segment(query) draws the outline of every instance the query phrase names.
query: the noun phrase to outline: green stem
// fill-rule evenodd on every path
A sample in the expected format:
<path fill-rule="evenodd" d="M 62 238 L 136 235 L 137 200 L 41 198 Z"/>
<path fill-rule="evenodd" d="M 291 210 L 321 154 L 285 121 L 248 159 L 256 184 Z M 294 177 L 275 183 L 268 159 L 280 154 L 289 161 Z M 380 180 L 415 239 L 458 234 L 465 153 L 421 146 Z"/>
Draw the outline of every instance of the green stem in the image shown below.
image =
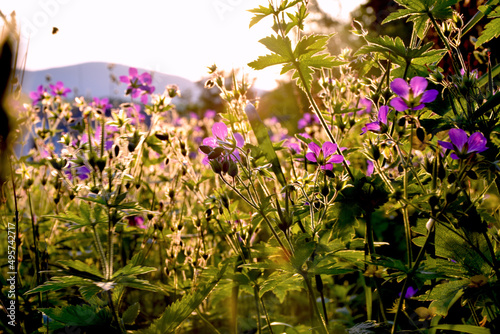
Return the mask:
<path fill-rule="evenodd" d="M 221 334 L 217 329 L 217 328 L 213 326 L 210 322 L 203 314 L 199 308 L 198 308 L 196 312 L 197 314 L 200 318 L 208 327 L 214 334 Z"/>
<path fill-rule="evenodd" d="M 397 327 L 401 314 L 403 301 L 404 301 L 407 290 L 409 283 L 412 279 L 424 256 L 426 247 L 431 239 L 432 232 L 429 231 L 425 240 L 424 244 L 420 250 L 418 256 L 407 275 L 405 279 L 398 304 L 396 313 L 391 333 L 392 334 L 396 333 Z M 433 225 L 430 229 L 432 230 L 434 227 Z"/>
<path fill-rule="evenodd" d="M 274 334 L 271 324 L 271 322 L 268 314 L 267 309 L 265 306 L 265 304 L 263 298 L 260 298 L 260 300 L 264 313 L 269 331 L 272 334 Z"/>
<path fill-rule="evenodd" d="M 34 245 L 35 261 L 35 274 L 36 282 L 37 286 L 40 285 L 40 269 L 41 271 L 39 258 L 38 241 L 39 239 L 35 222 L 33 211 L 30 191 L 29 190 L 27 191 L 28 195 L 28 200 L 31 218 L 32 228 L 33 241 Z M 39 296 L 39 306 L 41 305 L 42 301 L 42 293 L 40 293 Z"/>
<path fill-rule="evenodd" d="M 446 38 L 441 30 L 432 13 L 430 12 L 427 13 L 437 33 L 441 40 L 445 45 L 449 52 L 452 59 L 452 64 L 454 69 L 456 73 L 460 73 L 460 69 L 458 68 L 457 63 L 456 57 L 454 51 Z M 462 67 L 465 68 L 465 64 L 461 64 Z"/>
<path fill-rule="evenodd" d="M 261 334 L 261 321 L 260 317 L 261 317 L 260 313 L 259 296 L 259 287 L 256 283 L 254 286 L 254 296 L 257 314 L 257 318 L 258 334 Z M 270 324 L 269 325 L 270 327 Z"/>
<path fill-rule="evenodd" d="M 324 334 L 328 334 L 327 326 L 325 321 L 320 312 L 316 301 L 314 295 L 314 293 L 311 282 L 306 272 L 303 272 L 302 275 L 306 284 L 309 298 L 310 302 L 312 305 L 313 311 L 318 320 L 320 324 L 319 328 L 319 332 Z"/>
<path fill-rule="evenodd" d="M 108 206 L 108 259 L 108 268 L 106 280 L 111 280 L 111 279 L 113 272 L 113 222 L 111 218 L 111 210 Z"/>
<path fill-rule="evenodd" d="M 92 226 L 93 236 L 96 247 L 97 250 L 101 258 L 101 260 L 103 268 L 103 275 L 104 277 L 108 277 L 108 266 L 107 261 L 102 244 L 101 242 L 95 226 Z"/>
<path fill-rule="evenodd" d="M 112 298 L 112 294 L 111 290 L 107 290 L 107 293 L 111 310 L 115 321 L 116 322 L 121 333 L 124 334 L 126 333 L 126 331 L 123 324 L 118 315 L 118 313 L 114 305 Z"/>

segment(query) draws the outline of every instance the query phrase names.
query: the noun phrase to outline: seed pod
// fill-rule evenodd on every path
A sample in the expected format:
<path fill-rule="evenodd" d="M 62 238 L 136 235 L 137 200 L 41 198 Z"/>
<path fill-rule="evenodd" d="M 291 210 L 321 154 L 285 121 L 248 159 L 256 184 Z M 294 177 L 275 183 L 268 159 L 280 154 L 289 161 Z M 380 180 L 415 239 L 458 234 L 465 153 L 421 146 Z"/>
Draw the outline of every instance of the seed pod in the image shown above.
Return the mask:
<path fill-rule="evenodd" d="M 205 145 L 201 145 L 199 148 L 202 153 L 203 151 L 203 153 L 208 155 L 209 154 L 212 152 L 212 148 L 209 146 Z"/>
<path fill-rule="evenodd" d="M 168 133 L 164 133 L 156 132 L 155 135 L 159 140 L 164 141 L 169 141 L 169 135 Z"/>
<path fill-rule="evenodd" d="M 226 173 L 230 176 L 233 177 L 233 178 L 237 176 L 238 172 L 238 167 L 235 162 L 231 162 L 229 168 L 228 172 Z"/>
<path fill-rule="evenodd" d="M 217 158 L 223 153 L 224 149 L 220 147 L 216 147 L 209 155 L 208 153 L 208 159 L 215 159 Z"/>

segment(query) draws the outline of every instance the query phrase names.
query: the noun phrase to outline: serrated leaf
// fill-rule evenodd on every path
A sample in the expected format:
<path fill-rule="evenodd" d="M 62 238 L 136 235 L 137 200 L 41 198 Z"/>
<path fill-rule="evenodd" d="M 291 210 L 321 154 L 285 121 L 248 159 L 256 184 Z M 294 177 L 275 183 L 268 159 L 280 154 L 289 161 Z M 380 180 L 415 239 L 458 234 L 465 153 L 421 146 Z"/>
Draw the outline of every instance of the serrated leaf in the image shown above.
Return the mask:
<path fill-rule="evenodd" d="M 42 308 L 38 309 L 50 318 L 66 325 L 67 326 L 75 326 L 79 327 L 88 326 L 99 326 L 110 325 L 112 320 L 110 312 L 105 309 L 99 310 L 89 305 L 70 305 L 60 308 Z"/>
<path fill-rule="evenodd" d="M 415 298 L 422 301 L 433 300 L 433 302 L 429 305 L 429 309 L 434 308 L 434 312 L 444 317 L 448 314 L 448 311 L 453 305 L 463 294 L 463 288 L 469 284 L 470 280 L 459 280 L 455 281 L 452 281 L 438 285 L 424 295 Z"/>
<path fill-rule="evenodd" d="M 93 285 L 93 283 L 91 280 L 73 276 L 64 276 L 60 277 L 55 277 L 41 285 L 38 286 L 33 289 L 29 290 L 26 294 L 38 293 L 39 292 L 54 291 L 74 286 L 78 286 Z"/>
<path fill-rule="evenodd" d="M 283 303 L 287 293 L 290 291 L 302 291 L 303 280 L 301 276 L 297 274 L 288 273 L 280 272 L 273 272 L 262 284 L 259 293 L 261 298 L 266 292 L 270 291 L 274 293 L 281 303 Z"/>
<path fill-rule="evenodd" d="M 128 307 L 123 314 L 122 317 L 123 322 L 128 325 L 131 325 L 135 323 L 135 320 L 139 314 L 140 310 L 140 304 L 137 302 Z"/>
<path fill-rule="evenodd" d="M 79 260 L 63 260 L 61 261 L 57 261 L 62 265 L 67 267 L 81 272 L 90 274 L 93 277 L 88 277 L 94 279 L 103 278 L 102 274 L 98 269 L 87 264 Z"/>
<path fill-rule="evenodd" d="M 158 319 L 147 329 L 137 331 L 136 333 L 141 334 L 172 333 L 173 333 L 178 326 L 205 300 L 215 287 L 221 278 L 227 267 L 226 265 L 220 269 L 220 270 L 213 280 L 200 286 L 193 292 L 186 294 L 179 300 L 167 307 L 162 316 Z"/>
<path fill-rule="evenodd" d="M 158 270 L 154 267 L 151 267 L 137 266 L 132 263 L 129 263 L 124 267 L 120 269 L 113 274 L 113 278 L 115 278 L 121 276 L 134 276 L 151 272 Z"/>
<path fill-rule="evenodd" d="M 287 59 L 286 59 L 280 55 L 276 54 L 268 54 L 270 55 L 260 56 L 259 55 L 258 59 L 252 62 L 248 63 L 248 66 L 256 70 L 261 70 L 270 66 L 287 63 Z"/>
<path fill-rule="evenodd" d="M 491 334 L 491 330 L 488 328 L 469 325 L 455 324 L 443 324 L 435 326 L 434 326 L 428 329 L 431 330 L 448 330 L 472 334 Z"/>
<path fill-rule="evenodd" d="M 258 41 L 262 44 L 272 52 L 281 56 L 288 61 L 293 61 L 293 55 L 291 52 L 292 47 L 290 39 L 287 37 L 284 38 L 280 36 L 271 35 Z"/>
<path fill-rule="evenodd" d="M 499 19 L 498 17 L 493 19 L 485 25 L 484 29 L 481 34 L 478 38 L 475 44 L 475 48 L 477 48 L 483 44 L 490 41 L 494 38 L 497 38 L 500 34 L 500 17 Z M 500 6 L 487 16 L 490 17 L 496 15 L 500 15 Z"/>
<path fill-rule="evenodd" d="M 264 153 L 267 159 L 272 165 L 272 170 L 275 175 L 277 179 L 283 187 L 287 184 L 285 177 L 282 171 L 280 163 L 272 144 L 267 129 L 261 119 L 253 105 L 249 103 L 245 108 L 245 112 L 247 116 L 261 149 Z"/>

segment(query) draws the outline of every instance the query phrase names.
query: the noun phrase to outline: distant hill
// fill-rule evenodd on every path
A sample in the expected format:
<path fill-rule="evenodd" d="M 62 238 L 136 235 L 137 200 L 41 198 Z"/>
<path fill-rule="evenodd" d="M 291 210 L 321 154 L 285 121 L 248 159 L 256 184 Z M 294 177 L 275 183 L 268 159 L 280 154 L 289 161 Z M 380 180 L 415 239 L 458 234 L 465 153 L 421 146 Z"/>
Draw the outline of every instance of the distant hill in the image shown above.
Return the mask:
<path fill-rule="evenodd" d="M 80 64 L 34 71 L 25 71 L 23 83 L 23 90 L 26 94 L 37 89 L 40 84 L 48 85 L 47 78 L 50 78 L 50 83 L 54 84 L 58 81 L 62 81 L 66 87 L 73 89 L 69 96 L 99 97 L 125 98 L 124 93 L 126 89 L 126 84 L 119 82 L 120 75 L 128 75 L 128 66 L 116 64 L 110 64 L 102 62 L 90 62 Z M 196 86 L 194 82 L 181 77 L 161 73 L 157 73 L 138 68 L 139 73 L 148 72 L 152 74 L 153 78 L 153 84 L 156 88 L 155 93 L 163 93 L 165 86 L 170 84 L 174 84 L 178 85 L 183 96 L 195 100 L 201 93 L 200 88 Z"/>

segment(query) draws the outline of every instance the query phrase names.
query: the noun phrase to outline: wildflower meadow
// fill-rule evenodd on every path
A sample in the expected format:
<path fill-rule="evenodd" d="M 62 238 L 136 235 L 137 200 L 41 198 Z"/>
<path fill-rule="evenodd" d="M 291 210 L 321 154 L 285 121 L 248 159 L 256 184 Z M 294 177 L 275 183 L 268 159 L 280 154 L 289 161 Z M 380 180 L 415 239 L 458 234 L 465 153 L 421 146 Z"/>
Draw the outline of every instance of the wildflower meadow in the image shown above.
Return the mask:
<path fill-rule="evenodd" d="M 353 21 L 351 32 L 363 45 L 332 56 L 326 49 L 332 36 L 308 31 L 309 2 L 305 0 L 281 0 L 253 9 L 249 28 L 270 22 L 269 35 L 259 40 L 269 51 L 247 65 L 256 70 L 278 65 L 308 102 L 291 126 L 261 109 L 260 100 L 248 96 L 252 80 L 235 72 L 227 76 L 213 64 L 205 88 L 218 90 L 218 98 L 224 100 L 224 111 L 180 112 L 174 102 L 181 93 L 175 83 L 166 87 L 154 87 L 151 74 L 132 68 L 118 78 L 124 96 L 119 105 L 106 98 L 71 97 L 73 91 L 62 82 L 43 84 L 23 98 L 15 49 L 19 39 L 13 22 L 3 16 L 9 28 L 0 53 L 0 213 L 0 316 L 2 333 L 344 333 L 355 334 L 382 333 L 500 333 L 500 101 L 497 56 L 487 51 L 481 68 L 473 68 L 470 54 L 463 54 L 461 44 L 473 27 L 482 26 L 474 41 L 476 50 L 498 42 L 500 33 L 499 0 L 485 1 L 468 22 L 455 9 L 456 0 L 396 0 L 399 9 L 385 17 L 384 24 L 401 21 L 412 27 L 411 39 L 371 35 L 361 22 Z"/>

